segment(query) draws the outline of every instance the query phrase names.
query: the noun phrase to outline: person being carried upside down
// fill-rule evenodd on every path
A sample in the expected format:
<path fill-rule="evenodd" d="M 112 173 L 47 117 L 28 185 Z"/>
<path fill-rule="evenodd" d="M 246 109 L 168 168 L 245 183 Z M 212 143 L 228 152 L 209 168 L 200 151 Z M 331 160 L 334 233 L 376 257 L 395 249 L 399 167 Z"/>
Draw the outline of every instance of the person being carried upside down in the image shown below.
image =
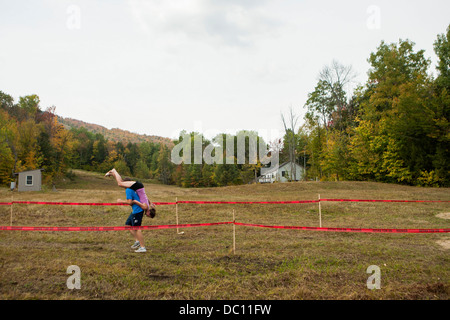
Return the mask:
<path fill-rule="evenodd" d="M 126 201 L 119 199 L 116 202 L 128 204 L 132 206 L 132 211 L 125 224 L 131 226 L 140 226 L 142 222 L 143 213 L 149 217 L 154 218 L 156 214 L 155 205 L 150 202 L 145 192 L 144 186 L 141 182 L 132 180 L 127 178 L 122 179 L 119 173 L 114 168 L 105 174 L 105 176 L 113 176 L 117 182 L 118 186 L 126 189 Z M 146 252 L 143 236 L 141 230 L 129 230 L 135 239 L 135 243 L 130 247 L 133 249 L 138 249 L 134 252 Z"/>

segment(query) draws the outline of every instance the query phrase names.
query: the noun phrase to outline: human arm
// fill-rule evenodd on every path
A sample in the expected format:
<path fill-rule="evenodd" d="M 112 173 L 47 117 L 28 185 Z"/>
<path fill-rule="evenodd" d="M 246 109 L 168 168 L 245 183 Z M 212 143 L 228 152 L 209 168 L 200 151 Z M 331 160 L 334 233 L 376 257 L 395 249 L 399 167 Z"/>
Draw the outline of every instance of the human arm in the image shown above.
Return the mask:
<path fill-rule="evenodd" d="M 128 199 L 124 200 L 120 199 L 117 199 L 117 203 L 123 204 L 132 205 L 134 200 Z"/>
<path fill-rule="evenodd" d="M 133 201 L 137 198 L 133 195 L 134 192 L 130 189 L 126 189 L 125 192 L 126 198 L 125 200 L 121 199 L 117 199 L 117 203 L 126 204 L 131 206 L 133 205 Z"/>
<path fill-rule="evenodd" d="M 136 200 L 132 200 L 132 204 L 134 204 L 138 205 L 141 209 L 146 210 L 150 207 L 145 203 L 142 203 Z"/>

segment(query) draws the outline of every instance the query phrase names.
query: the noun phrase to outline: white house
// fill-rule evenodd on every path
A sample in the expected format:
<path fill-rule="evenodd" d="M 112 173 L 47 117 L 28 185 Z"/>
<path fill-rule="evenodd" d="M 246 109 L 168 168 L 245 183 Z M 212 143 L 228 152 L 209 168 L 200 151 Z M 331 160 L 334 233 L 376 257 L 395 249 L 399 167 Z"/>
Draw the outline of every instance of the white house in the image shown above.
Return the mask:
<path fill-rule="evenodd" d="M 295 180 L 294 177 L 294 170 L 291 175 L 291 162 L 287 161 L 279 166 L 272 169 L 266 172 L 262 175 L 257 178 L 257 181 L 260 183 L 286 182 L 291 181 L 299 181 L 303 179 L 304 173 L 304 168 L 298 164 L 294 163 L 293 168 L 295 171 Z"/>

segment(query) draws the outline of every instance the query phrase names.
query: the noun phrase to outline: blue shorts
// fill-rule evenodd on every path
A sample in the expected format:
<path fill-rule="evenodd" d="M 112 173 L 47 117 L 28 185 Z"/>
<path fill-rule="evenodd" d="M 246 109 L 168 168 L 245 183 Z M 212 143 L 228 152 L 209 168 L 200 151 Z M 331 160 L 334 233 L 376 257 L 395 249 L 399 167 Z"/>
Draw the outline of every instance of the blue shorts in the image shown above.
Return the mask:
<path fill-rule="evenodd" d="M 142 212 L 134 213 L 136 214 L 131 213 L 125 223 L 125 225 L 134 226 L 141 226 L 144 211 L 140 211 Z"/>

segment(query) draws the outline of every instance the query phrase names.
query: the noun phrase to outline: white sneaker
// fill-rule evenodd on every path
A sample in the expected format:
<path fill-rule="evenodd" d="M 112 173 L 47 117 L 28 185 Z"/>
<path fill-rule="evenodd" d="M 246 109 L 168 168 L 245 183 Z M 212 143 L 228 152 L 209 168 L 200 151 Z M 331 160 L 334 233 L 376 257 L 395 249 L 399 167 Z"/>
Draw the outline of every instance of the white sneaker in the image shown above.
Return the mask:
<path fill-rule="evenodd" d="M 147 252 L 146 248 L 144 247 L 140 247 L 139 249 L 135 250 L 136 253 Z"/>
<path fill-rule="evenodd" d="M 136 249 L 140 247 L 140 243 L 141 242 L 137 241 L 131 246 L 131 249 Z"/>

